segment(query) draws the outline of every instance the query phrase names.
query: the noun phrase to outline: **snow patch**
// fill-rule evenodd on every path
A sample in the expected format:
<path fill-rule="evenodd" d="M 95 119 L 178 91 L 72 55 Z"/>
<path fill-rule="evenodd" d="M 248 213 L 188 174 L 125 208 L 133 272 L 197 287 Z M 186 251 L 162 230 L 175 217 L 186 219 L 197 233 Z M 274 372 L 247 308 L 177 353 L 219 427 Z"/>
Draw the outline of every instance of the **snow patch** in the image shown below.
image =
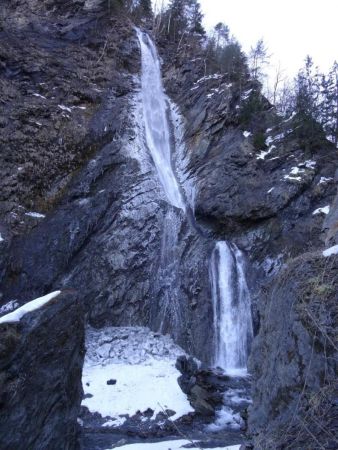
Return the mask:
<path fill-rule="evenodd" d="M 112 419 L 111 419 L 106 422 L 101 426 L 103 427 L 118 427 L 123 425 L 127 419 L 125 418 L 127 417 L 120 417 Z"/>
<path fill-rule="evenodd" d="M 303 179 L 300 177 L 293 176 L 287 175 L 285 175 L 284 178 L 284 180 L 287 180 L 300 182 Z"/>
<path fill-rule="evenodd" d="M 27 216 L 37 218 L 43 218 L 47 217 L 43 214 L 36 212 L 29 212 L 24 214 Z"/>
<path fill-rule="evenodd" d="M 68 107 L 64 105 L 58 105 L 58 106 L 62 111 L 66 111 L 70 113 L 72 112 L 71 108 Z"/>
<path fill-rule="evenodd" d="M 303 169 L 298 168 L 300 167 L 293 167 L 290 172 L 291 175 L 297 175 L 301 173 L 303 173 L 306 171 Z"/>
<path fill-rule="evenodd" d="M 304 166 L 309 169 L 314 169 L 317 163 L 315 162 L 317 161 L 308 160 L 303 163 L 300 163 L 299 165 L 300 167 Z"/>
<path fill-rule="evenodd" d="M 1 307 L 0 308 L 0 315 L 3 314 L 10 312 L 17 308 L 19 305 L 19 304 L 16 300 L 12 300 L 10 301 Z"/>
<path fill-rule="evenodd" d="M 267 151 L 263 151 L 263 149 L 256 158 L 257 160 L 262 159 L 260 160 L 265 160 L 265 157 L 271 153 L 275 148 L 276 150 L 276 146 L 274 145 L 272 145 Z"/>
<path fill-rule="evenodd" d="M 169 441 L 158 442 L 152 443 L 139 443 L 124 445 L 117 448 L 120 450 L 182 450 L 186 449 L 189 444 L 189 449 L 199 449 L 200 447 L 197 441 L 181 440 L 171 440 Z M 236 446 L 218 447 L 213 447 L 212 450 L 239 450 L 241 445 L 234 445 Z M 196 445 L 196 447 L 191 447 L 192 443 Z M 209 450 L 209 447 L 204 447 L 205 450 Z M 113 450 L 111 448 L 105 450 Z"/>
<path fill-rule="evenodd" d="M 319 208 L 314 211 L 313 211 L 312 215 L 325 214 L 325 215 L 329 214 L 330 210 L 330 206 L 328 204 L 327 206 Z"/>
<path fill-rule="evenodd" d="M 273 187 L 266 193 L 270 194 L 275 188 Z"/>
<path fill-rule="evenodd" d="M 29 302 L 12 312 L 0 318 L 0 324 L 5 323 L 10 323 L 19 322 L 24 315 L 28 313 L 36 310 L 42 307 L 56 297 L 61 294 L 61 291 L 56 291 L 47 295 L 36 299 Z"/>
<path fill-rule="evenodd" d="M 45 100 L 47 100 L 47 98 L 46 97 L 42 95 L 37 93 L 33 93 L 32 95 L 36 97 L 41 98 Z"/>
<path fill-rule="evenodd" d="M 223 77 L 223 75 L 221 74 L 212 74 L 214 75 L 205 76 L 199 79 L 195 84 L 198 83 L 198 84 L 202 82 L 214 79 L 219 79 Z"/>
<path fill-rule="evenodd" d="M 250 136 L 251 136 L 252 133 L 248 131 L 244 131 L 243 134 L 244 137 L 247 138 Z"/>
<path fill-rule="evenodd" d="M 0 242 L 4 241 L 4 239 L 1 234 L 0 232 Z"/>
<path fill-rule="evenodd" d="M 247 100 L 250 96 L 253 90 L 254 89 L 250 89 L 250 90 L 245 91 L 242 96 L 242 100 Z"/>
<path fill-rule="evenodd" d="M 179 371 L 174 367 L 178 356 L 184 354 L 183 350 L 174 344 L 170 337 L 153 333 L 145 328 L 111 328 L 98 331 L 88 329 L 87 335 L 87 350 L 83 373 L 83 388 L 86 395 L 91 393 L 92 397 L 83 399 L 82 404 L 88 408 L 92 413 L 97 412 L 103 417 L 116 418 L 127 415 L 134 416 L 138 410 L 143 412 L 150 408 L 154 411 L 154 415 L 167 409 L 176 411 L 171 420 L 175 420 L 180 417 L 194 411 L 178 384 L 177 379 L 180 375 Z M 117 382 L 112 385 L 106 382 L 113 379 Z"/>
<path fill-rule="evenodd" d="M 321 177 L 319 183 L 317 184 L 324 184 L 329 182 L 333 180 L 333 178 L 327 177 Z"/>
<path fill-rule="evenodd" d="M 293 112 L 290 117 L 284 120 L 283 122 L 286 123 L 290 121 L 296 116 L 296 112 Z"/>
<path fill-rule="evenodd" d="M 338 245 L 334 245 L 336 246 L 333 246 L 323 251 L 323 256 L 326 257 L 327 257 L 338 254 Z"/>

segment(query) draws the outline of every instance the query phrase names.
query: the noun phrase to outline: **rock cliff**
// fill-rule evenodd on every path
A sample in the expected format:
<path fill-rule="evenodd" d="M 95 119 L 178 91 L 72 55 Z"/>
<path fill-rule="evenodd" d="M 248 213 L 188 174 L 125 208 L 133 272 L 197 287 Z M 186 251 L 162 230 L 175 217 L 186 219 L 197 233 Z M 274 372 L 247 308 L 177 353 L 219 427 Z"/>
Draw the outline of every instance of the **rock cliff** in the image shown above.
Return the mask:
<path fill-rule="evenodd" d="M 109 2 L 82 1 L 14 2 L 4 1 L 0 28 L 1 144 L 0 252 L 1 304 L 13 300 L 20 303 L 59 288 L 76 290 L 85 310 L 87 322 L 94 327 L 143 325 L 172 335 L 184 349 L 207 363 L 212 362 L 213 318 L 209 264 L 216 240 L 232 240 L 246 254 L 249 286 L 252 294 L 256 336 L 250 362 L 253 378 L 253 403 L 247 423 L 256 449 L 285 448 L 297 434 L 300 449 L 315 445 L 303 427 L 317 427 L 314 436 L 330 448 L 336 405 L 331 400 L 336 372 L 335 300 L 337 257 L 323 258 L 322 249 L 338 244 L 336 181 L 337 151 L 321 134 L 316 142 L 307 143 L 299 117 L 280 118 L 253 80 L 231 81 L 226 76 L 205 74 L 205 66 L 196 49 L 183 46 L 180 52 L 169 42 L 159 39 L 167 94 L 178 104 L 178 110 L 168 101 L 175 165 L 189 209 L 188 214 L 168 204 L 145 143 L 140 98 L 140 52 L 132 22 L 129 17 L 109 8 Z M 61 356 L 64 367 L 71 356 L 77 369 L 69 372 L 75 390 L 63 414 L 70 419 L 64 448 L 76 448 L 74 418 L 80 392 L 79 383 L 82 343 L 80 331 L 72 338 L 68 330 L 81 328 L 81 314 L 77 319 L 75 302 L 67 300 L 71 313 L 61 323 L 66 311 L 57 305 L 50 312 L 59 333 L 46 351 L 49 356 L 61 338 L 74 345 L 72 357 L 67 346 Z M 22 358 L 17 351 L 13 364 L 24 371 L 33 350 L 25 346 Z M 6 343 L 15 334 L 15 345 L 24 345 L 25 335 L 10 327 L 4 330 Z M 26 321 L 22 330 L 40 330 L 42 343 L 50 328 Z M 4 404 L 15 415 L 18 402 L 30 402 L 28 397 Z M 333 419 L 324 426 L 312 421 L 319 414 Z M 53 438 L 47 425 L 45 433 L 52 449 L 57 432 Z M 297 422 L 292 411 L 298 408 Z"/>
<path fill-rule="evenodd" d="M 72 292 L 63 292 L 45 306 L 28 313 L 18 322 L 0 324 L 0 448 L 9 450 L 70 449 L 78 448 L 77 442 L 79 431 L 77 421 L 82 395 L 81 377 L 84 354 L 84 320 L 82 304 L 79 298 Z"/>

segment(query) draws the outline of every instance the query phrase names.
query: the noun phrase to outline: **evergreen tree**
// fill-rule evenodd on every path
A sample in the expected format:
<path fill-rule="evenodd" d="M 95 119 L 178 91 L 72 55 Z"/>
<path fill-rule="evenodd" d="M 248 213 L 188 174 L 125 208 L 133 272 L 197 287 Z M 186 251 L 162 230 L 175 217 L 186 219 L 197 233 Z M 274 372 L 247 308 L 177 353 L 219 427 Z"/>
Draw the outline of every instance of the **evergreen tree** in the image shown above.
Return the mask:
<path fill-rule="evenodd" d="M 201 11 L 201 7 L 198 1 L 196 0 L 188 0 L 187 5 L 188 12 L 189 16 L 189 26 L 190 32 L 195 33 L 202 35 L 205 35 L 205 31 L 203 25 L 202 26 L 203 15 Z"/>
<path fill-rule="evenodd" d="M 321 87 L 322 101 L 320 105 L 321 116 L 320 119 L 326 134 L 329 139 L 337 145 L 338 143 L 338 63 L 335 62 L 327 76 L 323 75 L 322 78 Z"/>
<path fill-rule="evenodd" d="M 227 75 L 229 81 L 234 81 L 239 82 L 243 81 L 247 78 L 248 74 L 247 58 L 243 52 L 239 43 L 235 39 L 230 37 L 230 31 L 227 25 L 223 23 L 218 23 L 215 27 L 212 35 L 208 40 L 206 48 L 206 60 L 209 73 L 221 73 Z"/>
<path fill-rule="evenodd" d="M 295 108 L 300 126 L 296 130 L 297 133 L 302 145 L 306 148 L 310 149 L 321 144 L 324 138 L 321 116 L 321 89 L 320 76 L 316 67 L 315 69 L 312 59 L 308 56 L 305 61 L 305 66 L 298 74 L 295 84 Z"/>
<path fill-rule="evenodd" d="M 319 122 L 320 120 L 320 76 L 317 68 L 315 68 L 311 57 L 308 55 L 305 61 L 305 66 L 298 74 L 296 81 L 296 110 L 299 115 L 305 119 L 310 118 Z"/>
<path fill-rule="evenodd" d="M 151 0 L 140 0 L 139 3 L 139 5 L 144 15 L 148 16 L 148 17 L 152 15 L 152 7 Z"/>
<path fill-rule="evenodd" d="M 184 33 L 187 28 L 188 23 L 187 18 L 185 12 L 186 0 L 171 0 L 167 13 L 167 33 L 174 41 L 180 37 Z"/>

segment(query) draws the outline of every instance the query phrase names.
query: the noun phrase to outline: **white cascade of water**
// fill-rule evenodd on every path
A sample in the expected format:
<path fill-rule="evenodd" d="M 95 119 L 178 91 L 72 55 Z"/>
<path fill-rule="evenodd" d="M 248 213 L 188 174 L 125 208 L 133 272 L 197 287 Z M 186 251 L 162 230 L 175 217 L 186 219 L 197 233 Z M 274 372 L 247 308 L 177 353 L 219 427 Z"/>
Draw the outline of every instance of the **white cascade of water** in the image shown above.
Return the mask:
<path fill-rule="evenodd" d="M 141 83 L 143 110 L 146 142 L 152 156 L 161 183 L 164 189 L 167 199 L 172 205 L 181 209 L 185 210 L 185 204 L 176 178 L 173 170 L 171 158 L 171 148 L 169 126 L 167 114 L 166 96 L 165 96 L 162 83 L 160 62 L 155 45 L 146 33 L 142 33 L 138 28 L 137 33 L 141 49 L 142 69 Z"/>
<path fill-rule="evenodd" d="M 250 299 L 250 295 L 245 276 L 243 255 L 237 247 L 232 247 L 225 241 L 217 242 L 211 258 L 210 269 L 210 274 L 212 289 L 212 295 L 214 314 L 214 324 L 215 348 L 214 365 L 223 369 L 230 375 L 246 375 L 246 367 L 249 348 L 253 335 Z"/>
<path fill-rule="evenodd" d="M 228 373 L 237 374 L 245 374 L 249 346 L 253 335 L 251 315 L 250 296 L 245 277 L 243 256 L 237 248 L 222 241 L 218 241 L 211 257 L 210 268 L 210 276 L 212 284 L 212 296 L 214 311 L 215 356 L 214 363 Z M 141 49 L 142 71 L 141 82 L 142 104 L 145 133 L 145 139 L 153 160 L 161 183 L 169 203 L 187 213 L 188 208 L 181 193 L 180 187 L 172 166 L 171 144 L 168 114 L 168 106 L 169 102 L 164 92 L 161 75 L 161 64 L 155 45 L 147 34 L 137 29 L 137 34 Z M 181 320 L 179 298 L 177 291 L 177 260 L 175 248 L 178 244 L 179 220 L 174 212 L 166 215 L 161 246 L 161 255 L 158 281 L 161 287 L 167 287 L 161 306 L 162 319 L 159 325 L 163 331 L 166 316 L 170 316 L 172 324 L 174 329 Z M 175 112 L 175 108 L 171 106 L 171 118 L 177 122 L 178 118 Z M 194 188 L 189 187 L 189 196 L 192 202 L 194 195 Z M 186 169 L 182 162 L 182 168 L 181 178 L 184 179 L 184 173 Z M 176 135 L 176 143 L 181 140 L 181 136 Z"/>

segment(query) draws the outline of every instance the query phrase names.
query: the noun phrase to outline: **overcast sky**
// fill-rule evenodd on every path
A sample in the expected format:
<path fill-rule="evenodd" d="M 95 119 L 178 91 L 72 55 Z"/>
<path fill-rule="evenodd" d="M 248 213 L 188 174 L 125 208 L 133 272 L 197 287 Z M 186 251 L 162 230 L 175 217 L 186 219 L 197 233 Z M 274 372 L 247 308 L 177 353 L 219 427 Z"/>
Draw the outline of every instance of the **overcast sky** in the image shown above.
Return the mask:
<path fill-rule="evenodd" d="M 205 18 L 205 26 L 210 29 L 217 23 L 221 21 L 227 24 L 246 52 L 256 43 L 258 39 L 263 38 L 272 56 L 271 63 L 276 66 L 280 63 L 290 77 L 294 76 L 303 63 L 307 54 L 311 55 L 316 63 L 323 71 L 327 71 L 334 61 L 338 59 L 338 0 L 200 0 Z"/>

